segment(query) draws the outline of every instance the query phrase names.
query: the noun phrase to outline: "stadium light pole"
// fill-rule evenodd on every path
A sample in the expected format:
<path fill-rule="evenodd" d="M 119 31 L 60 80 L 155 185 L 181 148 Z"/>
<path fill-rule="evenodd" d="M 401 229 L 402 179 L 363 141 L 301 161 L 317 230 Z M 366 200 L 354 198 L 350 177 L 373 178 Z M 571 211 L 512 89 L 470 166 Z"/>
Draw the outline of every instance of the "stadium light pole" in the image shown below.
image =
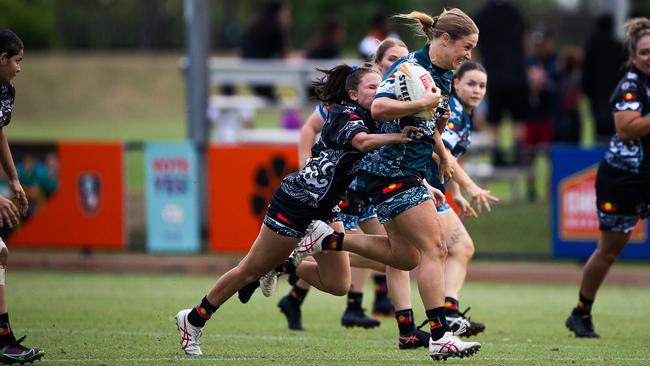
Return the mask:
<path fill-rule="evenodd" d="M 186 76 L 187 90 L 188 122 L 187 128 L 188 138 L 195 143 L 204 144 L 207 139 L 207 119 L 206 114 L 207 108 L 208 78 L 207 61 L 209 54 L 209 0 L 185 0 L 184 9 L 186 26 L 187 64 Z"/>
<path fill-rule="evenodd" d="M 199 194 L 199 211 L 201 234 L 207 226 L 206 183 L 205 164 L 206 166 L 205 151 L 208 140 L 207 106 L 208 90 L 208 76 L 207 63 L 210 45 L 209 18 L 210 0 L 184 0 L 184 15 L 186 27 L 187 66 L 186 70 L 187 120 L 187 137 L 194 145 L 197 150 L 197 190 Z"/>

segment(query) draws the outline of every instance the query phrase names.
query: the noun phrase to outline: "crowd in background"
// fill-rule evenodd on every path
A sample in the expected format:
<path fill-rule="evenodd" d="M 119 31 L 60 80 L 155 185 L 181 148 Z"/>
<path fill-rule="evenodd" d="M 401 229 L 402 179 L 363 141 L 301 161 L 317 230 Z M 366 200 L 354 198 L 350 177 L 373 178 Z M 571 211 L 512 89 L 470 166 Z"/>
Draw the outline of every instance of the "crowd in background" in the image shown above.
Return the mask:
<path fill-rule="evenodd" d="M 476 115 L 478 128 L 492 135 L 494 141 L 499 141 L 499 128 L 507 117 L 513 122 L 514 152 L 507 157 L 496 145 L 493 152 L 493 161 L 496 165 L 527 164 L 531 162 L 533 148 L 553 143 L 580 144 L 582 137 L 582 118 L 580 104 L 583 95 L 587 97 L 594 122 L 596 143 L 606 143 L 613 133 L 613 121 L 608 106 L 609 95 L 615 86 L 626 56 L 622 43 L 615 38 L 612 15 L 604 14 L 595 19 L 592 35 L 584 46 L 562 44 L 553 30 L 541 24 L 528 24 L 514 2 L 489 0 L 473 16 L 480 30 L 479 53 L 473 57 L 483 63 L 489 74 L 487 103 Z M 287 40 L 291 24 L 291 9 L 287 1 L 269 0 L 261 9 L 259 15 L 244 29 L 241 46 L 241 57 L 252 59 L 265 59 L 299 57 L 311 59 L 330 59 L 342 57 L 343 45 L 346 35 L 346 23 L 336 15 L 325 15 L 300 52 L 292 51 Z M 358 57 L 369 60 L 376 45 L 386 37 L 399 37 L 393 30 L 393 20 L 387 12 L 379 10 L 367 23 L 368 31 L 365 37 L 359 41 Z M 255 87 L 256 94 L 274 100 L 278 97 L 270 87 Z"/>

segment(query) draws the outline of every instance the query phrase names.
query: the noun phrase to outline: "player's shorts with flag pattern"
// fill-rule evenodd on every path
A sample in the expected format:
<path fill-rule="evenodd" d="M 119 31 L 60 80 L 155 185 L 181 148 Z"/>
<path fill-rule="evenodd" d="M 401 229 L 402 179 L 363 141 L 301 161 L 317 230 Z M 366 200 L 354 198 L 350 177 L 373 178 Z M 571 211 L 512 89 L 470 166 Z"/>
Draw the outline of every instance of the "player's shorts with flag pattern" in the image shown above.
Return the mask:
<path fill-rule="evenodd" d="M 646 179 L 640 175 L 616 168 L 603 161 L 599 166 L 596 179 L 596 201 L 600 230 L 604 231 L 628 233 L 632 231 L 639 220 L 648 217 L 650 213 L 650 178 Z"/>
<path fill-rule="evenodd" d="M 347 190 L 346 199 L 339 204 L 341 211 L 338 218 L 343 222 L 346 231 L 356 231 L 360 222 L 364 222 L 377 217 L 376 210 L 369 200 L 366 192 L 351 190 Z"/>
<path fill-rule="evenodd" d="M 368 196 L 372 204 L 374 204 L 376 209 L 379 222 L 383 224 L 393 218 L 413 207 L 417 206 L 432 198 L 428 191 L 421 182 L 420 178 L 416 176 L 387 177 L 371 175 L 370 173 L 363 173 L 368 175 L 365 178 L 368 183 Z"/>

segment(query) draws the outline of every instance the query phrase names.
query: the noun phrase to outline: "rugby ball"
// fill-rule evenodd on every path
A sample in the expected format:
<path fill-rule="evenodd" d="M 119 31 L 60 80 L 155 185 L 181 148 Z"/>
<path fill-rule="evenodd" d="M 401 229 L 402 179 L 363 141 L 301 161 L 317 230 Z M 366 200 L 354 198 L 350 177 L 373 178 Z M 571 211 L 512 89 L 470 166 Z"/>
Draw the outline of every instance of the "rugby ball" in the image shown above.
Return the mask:
<path fill-rule="evenodd" d="M 398 100 L 407 101 L 417 100 L 423 97 L 428 88 L 435 84 L 433 79 L 429 72 L 422 66 L 408 62 L 404 62 L 398 67 L 394 73 L 395 81 L 395 89 Z M 421 120 L 429 120 L 434 116 L 435 108 L 421 111 L 412 116 Z"/>

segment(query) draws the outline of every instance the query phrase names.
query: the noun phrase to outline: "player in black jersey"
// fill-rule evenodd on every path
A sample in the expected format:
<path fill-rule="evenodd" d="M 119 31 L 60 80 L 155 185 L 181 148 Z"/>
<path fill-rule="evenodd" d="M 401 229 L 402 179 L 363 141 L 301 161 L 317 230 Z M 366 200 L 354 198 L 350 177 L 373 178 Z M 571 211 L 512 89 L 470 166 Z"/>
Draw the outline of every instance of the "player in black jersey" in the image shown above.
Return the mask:
<path fill-rule="evenodd" d="M 21 70 L 20 63 L 23 58 L 23 44 L 19 37 L 8 29 L 0 28 L 0 162 L 8 178 L 9 187 L 20 207 L 20 212 L 10 199 L 0 195 L 0 227 L 7 227 L 11 228 L 18 223 L 20 215 L 26 215 L 28 208 L 28 201 L 25 193 L 19 181 L 4 129 L 11 121 L 15 97 L 15 89 L 11 83 L 13 79 Z M 44 351 L 38 348 L 25 347 L 21 343 L 25 337 L 16 340 L 10 325 L 8 311 L 5 296 L 5 267 L 7 263 L 9 253 L 6 245 L 0 237 L 0 363 L 10 364 L 32 362 L 43 357 Z"/>
<path fill-rule="evenodd" d="M 381 272 L 385 271 L 383 264 L 368 260 L 350 252 L 351 276 L 351 288 L 347 295 L 347 307 L 341 319 L 342 325 L 369 328 L 378 326 L 381 322 L 366 315 L 362 307 L 363 287 L 370 273 L 368 266 L 370 262 L 381 267 Z M 379 223 L 373 206 L 369 204 L 365 195 L 357 190 L 349 191 L 347 199 L 341 203 L 341 214 L 346 232 L 360 232 L 368 234 L 386 235 L 385 231 Z M 402 304 L 407 303 L 406 307 L 411 307 L 410 280 L 407 273 L 401 283 L 387 283 L 385 276 L 374 275 L 375 285 L 375 299 L 372 309 L 374 315 L 382 315 L 387 316 L 393 314 L 393 306 L 390 301 L 398 301 Z M 281 299 L 278 305 L 287 319 L 289 328 L 295 330 L 303 330 L 301 315 L 301 305 L 307 294 L 310 286 L 303 280 L 294 281 L 290 278 L 293 286 L 289 293 Z M 322 103 L 319 104 L 307 120 L 301 130 L 299 146 L 299 155 L 301 163 L 305 161 L 311 156 L 311 148 L 320 133 L 327 118 L 328 110 Z M 394 62 L 409 53 L 407 47 L 401 40 L 393 38 L 387 38 L 378 45 L 371 65 L 383 75 Z M 416 332 L 425 341 L 416 344 L 420 346 L 428 345 L 428 334 L 417 329 L 410 333 Z M 395 291 L 388 300 L 387 287 L 392 285 Z M 412 348 L 413 342 L 399 346 Z M 253 287 L 248 291 L 247 296 L 252 295 Z M 243 289 L 240 293 L 240 299 L 245 300 L 242 296 Z M 412 340 L 411 333 L 408 340 Z M 353 186 L 358 186 L 353 182 Z"/>
<path fill-rule="evenodd" d="M 608 151 L 599 166 L 596 179 L 596 199 L 601 235 L 596 249 L 584 267 L 578 302 L 565 324 L 578 337 L 595 338 L 599 337 L 592 324 L 591 310 L 598 290 L 613 263 L 630 239 L 633 230 L 639 220 L 647 218 L 650 213 L 650 18 L 632 18 L 625 23 L 627 48 L 629 53 L 628 69 L 610 98 L 610 103 L 614 117 L 616 133 L 611 139 Z"/>
<path fill-rule="evenodd" d="M 375 122 L 370 116 L 369 109 L 382 76 L 370 68 L 353 69 L 345 64 L 325 71 L 325 76 L 314 84 L 319 99 L 331 105 L 328 118 L 319 141 L 313 148 L 312 157 L 301 170 L 286 176 L 271 199 L 264 222 L 256 239 L 247 255 L 237 266 L 221 276 L 196 308 L 180 310 L 176 317 L 182 348 L 188 355 L 201 355 L 200 341 L 205 323 L 218 308 L 242 287 L 258 279 L 274 269 L 285 272 L 296 272 L 295 264 L 288 258 L 313 220 L 335 222 L 337 204 L 356 175 L 359 162 L 365 153 L 383 145 L 410 142 L 418 128 L 409 127 L 398 133 L 376 134 Z M 304 262 L 297 271 L 300 278 L 324 291 L 341 296 L 347 293 L 350 285 L 348 253 L 334 251 L 315 256 L 315 262 Z M 378 245 L 389 245 L 387 237 L 358 235 L 346 238 L 346 242 L 358 240 Z M 340 245 L 344 235 L 332 234 L 326 239 L 333 245 Z M 343 225 L 338 222 L 333 225 L 343 232 Z"/>

